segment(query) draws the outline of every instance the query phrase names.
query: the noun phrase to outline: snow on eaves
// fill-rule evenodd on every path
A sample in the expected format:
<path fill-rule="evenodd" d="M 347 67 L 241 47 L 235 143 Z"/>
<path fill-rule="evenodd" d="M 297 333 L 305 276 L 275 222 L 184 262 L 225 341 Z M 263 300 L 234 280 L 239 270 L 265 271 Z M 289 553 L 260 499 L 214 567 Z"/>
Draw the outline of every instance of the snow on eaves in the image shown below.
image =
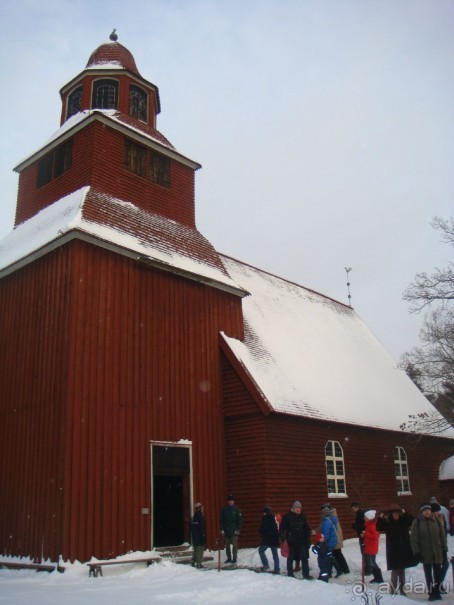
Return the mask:
<path fill-rule="evenodd" d="M 122 65 L 120 61 L 117 61 L 99 61 L 90 65 L 85 68 L 85 71 L 102 69 L 111 70 L 121 70 L 125 71 L 127 69 Z"/>
<path fill-rule="evenodd" d="M 189 249 L 183 253 L 168 239 L 160 235 L 166 232 L 172 232 L 174 239 L 189 239 L 198 235 L 194 230 L 161 216 L 146 212 L 130 203 L 114 198 L 108 198 L 111 208 L 117 207 L 118 214 L 124 214 L 126 210 L 136 223 L 142 222 L 146 229 L 154 223 L 158 225 L 154 231 L 150 229 L 151 234 L 149 238 L 139 237 L 128 231 L 126 222 L 123 230 L 118 224 L 102 224 L 87 217 L 84 213 L 84 206 L 91 187 L 83 187 L 48 206 L 32 217 L 14 228 L 12 232 L 0 241 L 0 272 L 8 268 L 38 252 L 65 235 L 75 231 L 83 233 L 101 242 L 105 242 L 117 248 L 152 262 L 164 269 L 175 271 L 192 279 L 233 291 L 241 295 L 246 294 L 228 275 L 219 260 L 218 263 L 192 255 Z"/>
<path fill-rule="evenodd" d="M 44 149 L 73 129 L 77 129 L 86 120 L 93 116 L 102 116 L 107 118 L 120 125 L 124 128 L 132 131 L 161 146 L 165 147 L 183 157 L 170 142 L 166 140 L 164 136 L 153 136 L 149 128 L 145 130 L 134 126 L 121 119 L 121 115 L 116 109 L 92 109 L 80 111 L 67 119 L 51 136 L 40 148 L 23 158 L 16 166 L 16 170 Z M 154 131 L 156 132 L 160 135 L 159 131 Z"/>
<path fill-rule="evenodd" d="M 434 409 L 371 332 L 352 308 L 305 288 L 230 258 L 222 256 L 222 260 L 232 279 L 251 294 L 242 301 L 245 326 L 245 342 L 223 335 L 233 353 L 255 382 L 274 410 L 283 413 L 345 423 L 400 431 L 400 425 L 407 421 L 409 415 L 424 412 L 433 413 Z M 453 438 L 454 430 L 442 434 Z"/>

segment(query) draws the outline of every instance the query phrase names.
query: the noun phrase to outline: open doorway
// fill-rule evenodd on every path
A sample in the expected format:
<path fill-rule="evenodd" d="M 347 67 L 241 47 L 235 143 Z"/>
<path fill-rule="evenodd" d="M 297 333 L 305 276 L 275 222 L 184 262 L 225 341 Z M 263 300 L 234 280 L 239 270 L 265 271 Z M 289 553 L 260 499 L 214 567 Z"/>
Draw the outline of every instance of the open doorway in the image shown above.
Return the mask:
<path fill-rule="evenodd" d="M 174 546 L 182 544 L 189 539 L 189 521 L 191 513 L 192 490 L 191 471 L 191 446 L 171 443 L 151 443 L 152 494 L 152 546 L 156 547 L 163 546 Z"/>

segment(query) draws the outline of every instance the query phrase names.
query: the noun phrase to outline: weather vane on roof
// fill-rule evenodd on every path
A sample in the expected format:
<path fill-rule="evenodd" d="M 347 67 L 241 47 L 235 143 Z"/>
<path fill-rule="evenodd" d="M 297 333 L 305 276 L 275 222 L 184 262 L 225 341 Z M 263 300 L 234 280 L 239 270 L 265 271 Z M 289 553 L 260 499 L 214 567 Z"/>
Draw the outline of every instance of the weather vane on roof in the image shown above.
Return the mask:
<path fill-rule="evenodd" d="M 116 34 L 116 30 L 115 27 L 109 37 L 111 41 L 112 41 L 116 42 L 118 39 L 118 35 Z"/>
<path fill-rule="evenodd" d="M 351 267 L 345 267 L 345 269 L 347 277 L 347 283 L 348 299 L 348 303 L 351 308 L 351 302 L 350 283 L 349 278 L 349 274 L 352 269 Z"/>

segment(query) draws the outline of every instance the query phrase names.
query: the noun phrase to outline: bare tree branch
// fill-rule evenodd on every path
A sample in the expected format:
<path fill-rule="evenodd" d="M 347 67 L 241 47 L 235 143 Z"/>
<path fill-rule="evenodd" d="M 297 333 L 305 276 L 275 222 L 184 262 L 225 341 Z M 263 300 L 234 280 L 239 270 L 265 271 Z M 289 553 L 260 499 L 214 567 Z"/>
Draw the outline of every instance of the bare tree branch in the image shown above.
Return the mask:
<path fill-rule="evenodd" d="M 403 299 L 410 303 L 410 312 L 419 312 L 433 303 L 439 303 L 443 306 L 454 300 L 454 263 L 449 262 L 446 268 L 435 268 L 432 274 L 427 274 L 426 272 L 418 273 L 415 278 L 406 289 L 403 294 Z M 444 219 L 438 217 L 434 217 L 431 223 L 434 228 L 441 232 L 441 240 L 444 242 L 454 246 L 454 218 Z"/>
<path fill-rule="evenodd" d="M 433 434 L 440 434 L 454 425 L 454 264 L 450 261 L 445 269 L 435 268 L 432 274 L 418 273 L 413 281 L 403 293 L 403 298 L 410 303 L 410 312 L 426 311 L 423 327 L 420 332 L 421 345 L 402 355 L 400 365 L 436 408 L 432 414 L 421 414 L 409 417 L 408 421 L 400 426 L 403 430 Z M 445 243 L 454 246 L 454 218 L 444 219 L 434 216 L 431 225 L 441 232 L 441 240 Z M 441 413 L 441 418 L 437 410 Z"/>

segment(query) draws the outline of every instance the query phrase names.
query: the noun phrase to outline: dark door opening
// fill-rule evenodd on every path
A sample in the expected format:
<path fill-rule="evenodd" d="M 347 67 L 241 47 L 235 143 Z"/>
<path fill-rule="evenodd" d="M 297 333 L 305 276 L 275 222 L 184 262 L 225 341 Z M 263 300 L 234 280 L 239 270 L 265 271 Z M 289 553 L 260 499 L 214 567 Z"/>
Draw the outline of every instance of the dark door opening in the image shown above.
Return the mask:
<path fill-rule="evenodd" d="M 152 472 L 153 500 L 152 504 L 153 514 L 153 538 L 152 542 L 154 547 L 165 546 L 175 546 L 180 545 L 189 539 L 190 499 L 190 466 L 190 448 L 186 447 L 167 445 L 152 445 Z"/>
<path fill-rule="evenodd" d="M 176 476 L 154 476 L 154 508 L 155 514 L 154 519 L 155 527 L 154 542 L 155 546 L 172 546 L 182 544 L 185 540 L 183 522 L 184 518 L 183 503 L 183 478 Z"/>

